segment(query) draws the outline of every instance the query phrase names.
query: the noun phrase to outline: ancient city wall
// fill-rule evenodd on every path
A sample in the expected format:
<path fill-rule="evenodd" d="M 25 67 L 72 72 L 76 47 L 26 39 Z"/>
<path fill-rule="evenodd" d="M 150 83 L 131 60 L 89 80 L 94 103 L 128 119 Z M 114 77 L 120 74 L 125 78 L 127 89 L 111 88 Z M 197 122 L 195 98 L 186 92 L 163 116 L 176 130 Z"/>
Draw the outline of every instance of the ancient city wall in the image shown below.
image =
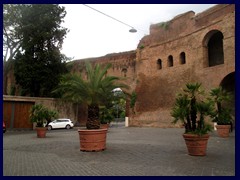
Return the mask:
<path fill-rule="evenodd" d="M 150 34 L 142 39 L 139 44 L 137 51 L 136 65 L 137 73 L 137 82 L 136 91 L 139 96 L 136 103 L 136 113 L 130 117 L 130 125 L 135 126 L 155 126 L 168 127 L 172 126 L 171 121 L 170 110 L 173 105 L 176 93 L 188 82 L 201 82 L 203 86 L 207 90 L 219 86 L 223 79 L 229 74 L 235 71 L 235 9 L 234 5 L 219 5 L 202 13 L 195 15 L 192 11 L 178 16 L 167 22 L 151 25 L 150 30 Z M 223 41 L 224 63 L 215 66 L 209 67 L 208 63 L 207 44 L 211 34 L 215 33 L 217 30 L 223 34 Z M 181 53 L 185 53 L 185 60 L 181 63 Z M 171 62 L 169 65 L 169 56 L 171 56 Z"/>
<path fill-rule="evenodd" d="M 126 83 L 132 87 L 131 89 L 135 88 L 134 87 L 134 82 L 136 71 L 136 67 L 135 69 L 136 63 L 136 51 L 129 51 L 127 52 L 115 53 L 100 57 L 94 58 L 90 58 L 72 61 L 68 66 L 70 67 L 71 71 L 72 72 L 76 73 L 80 73 L 84 76 L 86 77 L 85 65 L 85 61 L 90 61 L 93 63 L 97 63 L 103 66 L 104 66 L 109 63 L 113 66 L 108 70 L 108 74 L 124 78 Z"/>

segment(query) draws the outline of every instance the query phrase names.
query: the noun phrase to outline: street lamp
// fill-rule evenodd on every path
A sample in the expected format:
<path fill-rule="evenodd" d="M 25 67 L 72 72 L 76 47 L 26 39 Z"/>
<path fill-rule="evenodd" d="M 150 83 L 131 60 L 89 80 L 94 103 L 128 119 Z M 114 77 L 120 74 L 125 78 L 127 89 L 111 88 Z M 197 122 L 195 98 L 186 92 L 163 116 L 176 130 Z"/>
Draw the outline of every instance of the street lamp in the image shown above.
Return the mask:
<path fill-rule="evenodd" d="M 129 25 L 115 18 L 100 11 L 92 7 L 85 4 L 82 4 L 85 6 L 89 8 L 102 14 L 108 17 L 113 19 L 114 20 L 119 22 L 129 27 L 131 27 L 131 30 L 130 28 L 129 32 L 134 33 L 138 32 L 137 31 L 136 29 Z"/>
<path fill-rule="evenodd" d="M 134 33 L 138 32 L 137 31 L 135 28 L 131 28 L 129 31 L 129 32 Z"/>

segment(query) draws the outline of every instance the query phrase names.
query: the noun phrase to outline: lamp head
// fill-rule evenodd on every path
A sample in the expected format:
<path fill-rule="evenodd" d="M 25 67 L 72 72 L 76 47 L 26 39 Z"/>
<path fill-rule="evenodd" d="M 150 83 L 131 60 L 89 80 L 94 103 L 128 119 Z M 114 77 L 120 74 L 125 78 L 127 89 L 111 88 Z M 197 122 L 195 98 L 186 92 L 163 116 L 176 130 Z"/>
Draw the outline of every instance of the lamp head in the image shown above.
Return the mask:
<path fill-rule="evenodd" d="M 134 33 L 138 32 L 137 31 L 136 29 L 132 28 L 129 30 L 129 32 Z"/>

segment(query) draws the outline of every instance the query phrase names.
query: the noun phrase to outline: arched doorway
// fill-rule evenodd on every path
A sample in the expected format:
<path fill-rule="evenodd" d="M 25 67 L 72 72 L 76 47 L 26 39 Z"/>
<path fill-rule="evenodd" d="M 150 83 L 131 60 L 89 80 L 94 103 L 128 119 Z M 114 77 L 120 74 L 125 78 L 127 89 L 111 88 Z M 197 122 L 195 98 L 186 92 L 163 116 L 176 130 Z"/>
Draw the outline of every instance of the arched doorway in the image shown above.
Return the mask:
<path fill-rule="evenodd" d="M 232 94 L 233 96 L 232 101 L 228 104 L 227 105 L 228 107 L 232 109 L 232 113 L 234 121 L 233 124 L 234 128 L 235 126 L 235 72 L 233 72 L 224 77 L 220 84 L 221 87 Z"/>

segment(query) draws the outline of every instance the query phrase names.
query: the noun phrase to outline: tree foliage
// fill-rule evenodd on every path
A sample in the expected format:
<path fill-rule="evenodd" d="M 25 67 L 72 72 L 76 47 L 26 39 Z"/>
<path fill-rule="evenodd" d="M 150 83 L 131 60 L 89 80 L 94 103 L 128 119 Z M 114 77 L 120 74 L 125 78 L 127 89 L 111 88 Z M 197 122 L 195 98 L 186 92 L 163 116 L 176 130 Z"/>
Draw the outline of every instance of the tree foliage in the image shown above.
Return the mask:
<path fill-rule="evenodd" d="M 55 4 L 30 4 L 26 5 L 8 5 L 4 6 L 4 28 L 6 29 L 6 39 L 11 39 L 7 37 L 11 37 L 12 42 L 19 42 L 19 45 L 10 47 L 13 49 L 17 49 L 17 54 L 13 56 L 15 61 L 14 66 L 14 72 L 16 83 L 20 85 L 22 89 L 22 95 L 27 95 L 39 97 L 50 97 L 52 96 L 51 92 L 56 86 L 59 83 L 60 75 L 67 72 L 65 61 L 67 60 L 66 56 L 60 53 L 63 41 L 68 31 L 67 28 L 60 27 L 66 14 L 65 8 Z M 9 46 L 13 45 L 15 43 L 11 43 Z M 18 17 L 14 20 L 15 15 Z M 16 8 L 18 12 L 14 12 Z"/>
<path fill-rule="evenodd" d="M 107 102 L 109 103 L 104 104 L 106 105 L 100 107 L 100 116 L 101 122 L 102 124 L 109 123 L 116 118 L 125 118 L 126 102 L 127 94 L 124 93 L 121 89 L 117 88 L 118 89 L 115 89 L 110 93 L 109 94 Z M 105 101 L 106 103 L 106 100 Z"/>
<path fill-rule="evenodd" d="M 210 124 L 205 123 L 205 117 L 207 116 L 211 116 L 213 112 L 213 110 L 212 103 L 205 99 L 204 96 L 204 92 L 201 88 L 201 84 L 199 83 L 187 83 L 186 86 L 181 93 L 180 93 L 176 96 L 175 103 L 173 107 L 171 112 L 171 116 L 174 118 L 173 123 L 178 123 L 176 122 L 181 121 L 185 127 L 185 133 L 192 133 L 201 135 L 203 134 L 207 134 L 210 130 L 211 132 L 212 128 Z"/>
<path fill-rule="evenodd" d="M 18 31 L 21 27 L 20 19 L 22 18 L 22 12 L 24 8 L 27 5 L 20 4 L 22 5 L 12 4 L 4 4 L 3 7 L 3 48 L 4 52 L 3 57 L 4 62 L 9 61 L 13 59 L 17 52 L 21 47 L 22 41 L 22 35 L 18 33 Z"/>
<path fill-rule="evenodd" d="M 3 77 L 8 77 L 7 76 L 8 72 L 13 68 L 13 64 L 12 60 L 18 51 L 20 50 L 22 41 L 22 36 L 19 35 L 17 30 L 21 27 L 20 26 L 19 19 L 21 18 L 22 10 L 22 9 L 25 5 L 8 4 L 4 4 L 3 7 Z M 3 78 L 3 88 L 4 86 L 3 92 L 4 94 L 8 94 L 7 89 L 7 79 Z"/>
<path fill-rule="evenodd" d="M 53 91 L 56 93 L 61 94 L 62 98 L 77 103 L 84 103 L 88 105 L 88 116 L 86 125 L 88 129 L 98 129 L 100 126 L 100 106 L 108 106 L 112 101 L 114 97 L 113 89 L 120 88 L 129 88 L 126 84 L 119 82 L 121 78 L 114 76 L 107 75 L 107 71 L 111 66 L 111 64 L 107 64 L 106 66 L 101 66 L 98 64 L 93 65 L 87 61 L 86 64 L 87 79 L 84 79 L 81 74 L 67 74 L 63 76 L 56 90 Z"/>
<path fill-rule="evenodd" d="M 230 105 L 226 104 L 231 101 L 233 97 L 231 93 L 225 90 L 220 86 L 220 87 L 215 88 L 211 89 L 210 94 L 210 95 L 212 99 L 210 99 L 214 105 L 215 106 L 214 113 L 212 116 L 213 120 L 213 122 L 217 122 L 218 125 L 227 125 L 232 123 L 233 118 L 231 114 L 232 109 L 228 107 Z"/>
<path fill-rule="evenodd" d="M 31 122 L 35 122 L 37 127 L 44 127 L 44 123 L 47 122 L 47 126 L 49 122 L 51 122 L 52 119 L 57 117 L 58 116 L 58 112 L 54 110 L 51 110 L 46 107 L 42 104 L 36 104 L 32 106 L 30 110 L 30 120 Z"/>

